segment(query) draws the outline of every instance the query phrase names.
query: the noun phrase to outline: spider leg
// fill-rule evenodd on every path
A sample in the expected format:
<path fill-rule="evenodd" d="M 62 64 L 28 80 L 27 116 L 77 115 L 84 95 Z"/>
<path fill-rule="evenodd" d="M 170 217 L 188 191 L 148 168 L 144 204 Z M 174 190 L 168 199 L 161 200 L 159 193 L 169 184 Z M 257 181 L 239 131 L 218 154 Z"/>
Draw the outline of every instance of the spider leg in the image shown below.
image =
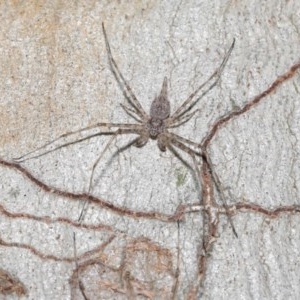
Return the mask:
<path fill-rule="evenodd" d="M 139 124 L 125 124 L 97 123 L 97 124 L 83 128 L 84 129 L 77 130 L 72 132 L 66 133 L 51 141 L 34 150 L 27 153 L 26 154 L 14 159 L 17 162 L 23 162 L 30 159 L 35 159 L 65 147 L 82 142 L 83 141 L 102 135 L 108 134 L 112 134 L 110 130 L 112 128 L 118 127 L 119 128 L 126 128 L 131 129 L 136 128 L 140 126 Z M 103 127 L 107 128 L 107 132 L 100 132 L 93 134 L 87 136 L 76 140 L 64 143 L 60 145 L 55 146 L 54 144 L 60 141 L 60 140 L 79 133 L 96 128 L 98 127 Z M 39 154 L 38 152 L 43 149 L 45 149 L 45 151 Z M 51 148 L 48 151 L 47 148 Z"/>
<path fill-rule="evenodd" d="M 117 81 L 121 84 L 124 96 L 132 106 L 137 114 L 143 119 L 147 116 L 147 115 L 142 106 L 135 95 L 127 82 L 118 67 L 112 55 L 111 49 L 109 43 L 104 25 L 104 23 L 102 23 L 102 28 L 105 40 L 106 47 L 110 64 L 112 69 L 112 71 Z"/>
<path fill-rule="evenodd" d="M 196 171 L 198 178 L 201 178 L 201 174 L 196 160 L 196 156 L 199 156 L 203 158 L 202 150 L 201 152 L 199 152 L 185 145 L 184 142 L 190 143 L 191 145 L 195 145 L 199 146 L 197 144 L 183 138 L 179 136 L 172 133 L 167 133 L 170 134 L 170 140 L 169 138 L 170 143 L 174 145 L 176 147 L 185 152 L 191 156 L 195 165 Z M 167 145 L 167 147 L 170 147 L 170 145 Z"/>
<path fill-rule="evenodd" d="M 135 119 L 138 123 L 142 123 L 142 122 L 137 114 L 135 110 L 121 103 L 120 104 L 121 106 L 128 115 Z"/>
<path fill-rule="evenodd" d="M 199 144 L 189 140 L 189 139 L 184 138 L 174 133 L 167 132 L 169 133 L 167 134 L 171 137 L 172 141 L 175 140 L 175 142 L 179 141 L 183 144 L 187 144 L 191 146 L 198 150 L 196 150 L 189 148 L 192 151 L 199 156 L 202 156 L 202 148 Z M 201 152 L 198 152 L 200 148 Z"/>
<path fill-rule="evenodd" d="M 173 118 L 170 118 L 170 120 L 168 120 L 168 124 L 167 127 L 170 128 L 175 128 L 180 126 L 186 123 L 194 116 L 196 112 L 200 111 L 200 109 L 197 109 L 192 112 L 186 115 L 184 114 L 174 120 Z"/>
<path fill-rule="evenodd" d="M 138 131 L 134 129 L 128 129 L 120 128 L 114 132 L 110 139 L 107 143 L 105 147 L 102 151 L 97 159 L 94 164 L 92 168 L 92 172 L 90 178 L 88 193 L 90 193 L 95 169 L 101 159 L 112 143 L 118 135 L 125 134 L 139 134 L 139 131 Z"/>
<path fill-rule="evenodd" d="M 235 41 L 235 39 L 234 39 L 221 64 L 219 68 L 202 84 L 182 103 L 171 117 L 172 120 L 173 118 L 173 122 L 175 122 L 177 118 L 184 114 L 193 108 L 196 103 L 206 94 L 217 84 L 224 69 L 231 53 L 234 47 Z M 213 79 L 214 77 L 215 79 L 211 85 L 198 97 L 193 101 L 194 98 L 197 93 L 209 82 Z"/>
<path fill-rule="evenodd" d="M 109 148 L 112 143 L 118 135 L 125 134 L 139 134 L 139 130 L 122 128 L 119 128 L 119 129 L 115 131 L 107 143 L 105 147 L 101 152 L 99 156 L 93 165 L 91 174 L 89 182 L 88 193 L 90 193 L 92 188 L 92 183 L 94 175 L 95 170 L 100 161 L 106 152 Z M 81 222 L 83 219 L 85 210 L 86 210 L 87 201 L 85 201 L 80 215 L 78 219 L 78 222 Z M 129 144 L 131 145 L 136 143 L 140 137 L 139 137 L 135 139 Z"/>
<path fill-rule="evenodd" d="M 230 225 L 232 228 L 234 234 L 238 239 L 238 235 L 237 233 L 231 217 L 229 211 L 229 207 L 227 203 L 225 194 L 224 189 L 218 176 L 214 171 L 212 167 L 212 163 L 208 155 L 205 152 L 205 158 L 207 162 L 209 169 L 216 187 L 220 195 L 223 202 L 223 205 L 227 214 Z"/>
<path fill-rule="evenodd" d="M 206 153 L 201 153 L 201 154 L 193 149 L 188 147 L 182 142 L 175 138 L 171 138 L 170 140 L 173 145 L 185 152 L 189 154 L 192 158 L 195 165 L 196 170 L 198 178 L 200 179 L 201 178 L 201 174 L 197 164 L 196 157 L 197 156 L 201 156 L 204 161 L 206 161 L 207 164 L 213 180 L 223 202 L 224 207 L 227 213 L 227 216 L 232 229 L 235 236 L 238 237 L 237 233 L 234 226 L 232 219 L 230 215 L 229 210 L 224 191 L 224 189 L 217 175 L 213 170 L 212 165 L 210 159 Z"/>

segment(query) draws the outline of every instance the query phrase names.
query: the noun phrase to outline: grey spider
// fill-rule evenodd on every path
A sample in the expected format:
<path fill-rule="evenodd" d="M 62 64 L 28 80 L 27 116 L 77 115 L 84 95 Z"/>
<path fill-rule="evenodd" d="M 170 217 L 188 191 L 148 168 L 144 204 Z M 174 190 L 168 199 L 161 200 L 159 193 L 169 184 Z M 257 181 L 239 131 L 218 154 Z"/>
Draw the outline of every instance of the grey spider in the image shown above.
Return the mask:
<path fill-rule="evenodd" d="M 198 144 L 169 131 L 169 129 L 176 128 L 187 122 L 194 116 L 198 109 L 191 112 L 192 108 L 196 105 L 200 98 L 213 88 L 217 83 L 233 49 L 235 41 L 234 39 L 231 45 L 218 69 L 202 84 L 181 104 L 173 114 L 171 114 L 170 104 L 167 91 L 167 77 L 164 78 L 161 91 L 159 95 L 152 102 L 149 115 L 146 113 L 119 69 L 113 57 L 104 25 L 102 22 L 102 28 L 104 36 L 109 63 L 112 71 L 116 79 L 122 88 L 124 96 L 128 102 L 128 106 L 120 104 L 126 113 L 137 121 L 137 123 L 131 124 L 105 123 L 98 123 L 76 131 L 65 133 L 54 140 L 14 160 L 20 162 L 39 157 L 64 147 L 98 136 L 105 134 L 112 135 L 110 139 L 94 164 L 92 170 L 89 186 L 89 193 L 91 189 L 94 171 L 106 150 L 107 150 L 116 136 L 124 134 L 135 134 L 139 136 L 131 143 L 137 147 L 142 147 L 147 143 L 149 139 L 157 140 L 158 148 L 162 151 L 169 150 L 176 153 L 174 146 L 191 155 L 195 162 L 195 156 L 202 156 L 201 146 Z M 71 135 L 89 130 L 94 128 L 103 128 L 107 130 L 96 133 L 77 140 L 65 143 L 55 146 L 56 142 Z M 194 97 L 212 80 L 213 80 L 199 97 Z M 39 150 L 54 146 L 55 147 L 38 154 L 36 154 Z"/>

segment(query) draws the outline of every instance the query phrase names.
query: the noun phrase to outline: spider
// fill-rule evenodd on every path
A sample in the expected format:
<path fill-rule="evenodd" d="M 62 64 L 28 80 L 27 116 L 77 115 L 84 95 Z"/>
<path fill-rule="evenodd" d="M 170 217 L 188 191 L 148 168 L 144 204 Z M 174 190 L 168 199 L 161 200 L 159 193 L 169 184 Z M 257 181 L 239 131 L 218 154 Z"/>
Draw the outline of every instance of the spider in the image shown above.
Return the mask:
<path fill-rule="evenodd" d="M 39 157 L 64 147 L 87 140 L 91 138 L 105 134 L 111 135 L 110 139 L 101 153 L 93 165 L 89 185 L 89 193 L 91 189 L 95 169 L 106 151 L 114 140 L 118 135 L 131 134 L 137 135 L 136 139 L 129 144 L 139 147 L 145 146 L 150 139 L 157 140 L 158 149 L 164 153 L 167 149 L 176 154 L 175 148 L 178 148 L 192 156 L 195 163 L 195 156 L 203 156 L 200 145 L 169 131 L 171 129 L 181 126 L 190 120 L 198 110 L 191 111 L 201 98 L 213 88 L 218 82 L 235 44 L 234 39 L 222 62 L 218 69 L 202 84 L 171 114 L 170 102 L 168 98 L 167 85 L 167 77 L 164 78 L 161 90 L 159 95 L 155 97 L 151 105 L 149 114 L 147 114 L 119 69 L 115 60 L 113 57 L 104 24 L 102 22 L 102 28 L 110 67 L 115 78 L 121 87 L 124 95 L 128 103 L 127 105 L 121 104 L 121 106 L 128 115 L 137 121 L 137 123 L 129 124 L 105 123 L 98 123 L 76 131 L 66 133 L 38 148 L 14 160 L 20 162 Z M 45 151 L 40 154 L 35 154 L 38 151 L 54 145 L 58 141 L 74 134 L 83 132 L 95 128 L 103 128 L 101 131 L 73 141 L 65 143 Z M 195 96 L 207 85 L 208 85 L 199 97 Z M 207 84 L 212 81 L 209 85 Z"/>

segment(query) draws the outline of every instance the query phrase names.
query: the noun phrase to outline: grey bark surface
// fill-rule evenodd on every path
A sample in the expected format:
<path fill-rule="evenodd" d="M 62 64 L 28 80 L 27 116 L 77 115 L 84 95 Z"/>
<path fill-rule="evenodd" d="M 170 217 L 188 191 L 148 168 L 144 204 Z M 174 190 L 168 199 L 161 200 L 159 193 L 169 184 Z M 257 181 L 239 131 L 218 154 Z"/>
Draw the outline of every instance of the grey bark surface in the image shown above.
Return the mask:
<path fill-rule="evenodd" d="M 199 144 L 217 119 L 242 106 L 264 90 L 279 76 L 300 60 L 300 2 L 296 0 L 234 1 L 134 1 L 130 4 L 121 1 L 84 1 L 68 2 L 58 1 L 4 2 L 0 4 L 0 92 L 0 158 L 9 161 L 42 145 L 62 134 L 100 122 L 132 123 L 119 105 L 126 102 L 109 68 L 101 22 L 105 23 L 114 58 L 145 110 L 149 112 L 151 101 L 159 94 L 164 77 L 168 78 L 171 113 L 204 81 L 216 70 L 235 37 L 236 44 L 218 85 L 196 105 L 200 110 L 191 121 L 175 132 Z M 74 253 L 73 235 L 75 231 L 77 256 L 104 245 L 98 255 L 103 264 L 90 268 L 83 283 L 89 299 L 125 299 L 129 295 L 103 290 L 104 273 L 108 274 L 106 284 L 110 285 L 113 277 L 118 288 L 124 292 L 126 284 L 118 284 L 120 278 L 109 272 L 104 266 L 117 267 L 125 263 L 131 275 L 141 279 L 141 285 L 153 287 L 153 299 L 168 299 L 172 292 L 177 265 L 180 272 L 176 299 L 185 299 L 197 269 L 197 257 L 203 233 L 202 212 L 187 214 L 178 227 L 177 223 L 119 215 L 109 210 L 89 204 L 84 219 L 84 224 L 110 226 L 115 230 L 113 240 L 105 247 L 112 235 L 109 230 L 76 227 L 62 221 L 49 222 L 58 218 L 76 221 L 81 213 L 83 203 L 46 192 L 13 169 L 0 166 L 0 206 L 15 215 L 10 217 L 0 212 L 0 238 L 11 246 L 0 245 L 0 268 L 14 275 L 27 289 L 21 299 L 84 299 L 79 290 L 73 291 L 70 281 L 75 268 Z M 240 202 L 257 204 L 267 209 L 300 204 L 300 111 L 299 90 L 300 72 L 250 111 L 232 120 L 218 132 L 209 149 L 213 167 L 229 196 L 228 205 Z M 218 237 L 210 254 L 203 284 L 196 297 L 203 299 L 298 299 L 300 292 L 299 268 L 300 230 L 300 215 L 284 213 L 274 219 L 262 214 L 244 211 L 232 217 L 239 238 L 234 236 L 226 215 L 221 218 Z M 173 214 L 179 205 L 198 202 L 201 196 L 201 185 L 195 181 L 195 174 L 169 152 L 161 153 L 154 141 L 141 148 L 132 147 L 114 155 L 133 138 L 120 135 L 113 144 L 96 170 L 92 194 L 116 205 L 136 211 Z M 102 136 L 59 150 L 35 160 L 29 160 L 22 165 L 40 180 L 55 188 L 76 193 L 87 192 L 92 167 L 109 138 Z M 149 251 L 150 260 L 131 253 L 132 246 Z M 16 299 L 18 293 L 12 293 L 1 297 Z M 156 295 L 154 289 L 165 289 L 165 294 Z M 187 154 L 182 154 L 192 167 L 193 163 Z M 161 264 L 153 253 L 160 253 Z M 25 214 L 43 218 L 27 218 Z M 40 256 L 30 250 L 36 249 Z"/>

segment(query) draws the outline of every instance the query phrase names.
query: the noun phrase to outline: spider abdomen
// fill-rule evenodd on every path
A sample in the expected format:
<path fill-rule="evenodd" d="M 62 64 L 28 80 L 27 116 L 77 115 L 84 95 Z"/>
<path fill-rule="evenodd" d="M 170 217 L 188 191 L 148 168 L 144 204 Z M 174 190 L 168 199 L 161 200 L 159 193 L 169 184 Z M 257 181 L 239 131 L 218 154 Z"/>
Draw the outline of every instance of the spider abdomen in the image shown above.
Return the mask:
<path fill-rule="evenodd" d="M 150 116 L 153 117 L 157 118 L 162 120 L 168 118 L 170 114 L 170 104 L 166 96 L 160 95 L 159 97 L 155 98 L 155 99 L 152 103 L 150 110 Z"/>
<path fill-rule="evenodd" d="M 160 93 L 153 101 L 150 108 L 150 114 L 151 118 L 153 118 L 163 120 L 168 118 L 170 114 L 170 103 L 168 99 L 167 88 L 167 79 L 165 76 L 163 83 L 162 88 Z"/>

